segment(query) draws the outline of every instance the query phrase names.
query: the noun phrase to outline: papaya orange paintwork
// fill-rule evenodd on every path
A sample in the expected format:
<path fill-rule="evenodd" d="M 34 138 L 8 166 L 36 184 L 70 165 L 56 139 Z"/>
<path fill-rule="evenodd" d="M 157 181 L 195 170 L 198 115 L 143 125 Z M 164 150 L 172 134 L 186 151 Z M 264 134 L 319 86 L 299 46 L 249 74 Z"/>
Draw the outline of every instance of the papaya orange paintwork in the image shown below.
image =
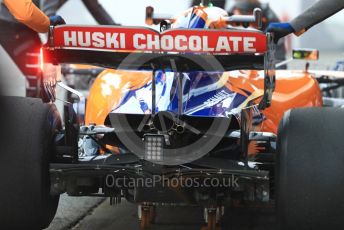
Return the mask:
<path fill-rule="evenodd" d="M 266 118 L 265 121 L 255 128 L 258 131 L 277 133 L 278 125 L 284 113 L 290 109 L 300 107 L 313 107 L 322 106 L 322 95 L 317 82 L 311 74 L 300 71 L 285 71 L 281 70 L 276 72 L 276 88 L 273 95 L 271 107 L 263 111 Z M 150 72 L 138 72 L 114 70 L 105 70 L 98 76 L 90 90 L 86 111 L 86 124 L 94 123 L 98 125 L 103 125 L 107 115 L 119 104 L 125 93 L 131 90 L 140 88 L 152 80 L 152 76 Z M 251 92 L 263 92 L 264 86 L 263 75 L 263 71 L 256 71 L 244 70 L 242 71 L 233 71 L 224 73 L 222 77 L 225 81 L 226 86 L 230 88 L 231 90 L 248 97 L 243 90 Z M 252 98 L 258 103 L 260 99 L 261 93 Z"/>
<path fill-rule="evenodd" d="M 278 125 L 285 112 L 289 110 L 294 108 L 307 107 L 321 107 L 323 104 L 321 91 L 317 81 L 311 74 L 300 71 L 296 71 L 280 70 L 276 72 L 276 88 L 273 95 L 272 102 L 271 106 L 262 112 L 266 117 L 266 119 L 259 128 L 259 131 L 270 132 L 277 134 Z M 254 80 L 256 86 L 262 89 L 264 86 L 264 84 L 261 76 L 260 78 Z"/>
<path fill-rule="evenodd" d="M 32 2 L 31 0 L 3 0 L 3 2 L 7 7 L 13 16 L 20 22 L 26 25 L 37 32 L 41 33 L 45 33 L 48 32 L 50 21 L 48 17 L 37 7 Z"/>
<path fill-rule="evenodd" d="M 149 82 L 152 78 L 152 72 L 140 72 L 128 71 L 114 70 L 108 69 L 110 70 L 105 70 L 97 77 L 90 90 L 89 97 L 87 103 L 85 118 L 85 123 L 88 124 L 94 123 L 95 124 L 100 125 L 104 124 L 105 118 L 121 101 L 126 93 L 131 90 L 137 89 L 143 86 Z"/>

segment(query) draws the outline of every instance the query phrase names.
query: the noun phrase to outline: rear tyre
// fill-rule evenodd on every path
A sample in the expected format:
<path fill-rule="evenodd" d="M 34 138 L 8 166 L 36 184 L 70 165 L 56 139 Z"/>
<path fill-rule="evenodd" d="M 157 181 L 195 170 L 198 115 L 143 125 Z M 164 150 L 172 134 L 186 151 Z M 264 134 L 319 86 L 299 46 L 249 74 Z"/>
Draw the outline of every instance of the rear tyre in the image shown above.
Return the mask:
<path fill-rule="evenodd" d="M 305 230 L 341 229 L 344 225 L 344 220 L 342 216 L 344 212 L 344 142 L 343 136 L 344 130 L 344 110 L 336 108 L 306 108 L 302 109 L 292 110 L 286 113 L 279 127 L 278 140 L 278 154 L 276 167 L 277 211 L 277 217 L 279 229 L 282 230 L 292 229 Z"/>
<path fill-rule="evenodd" d="M 53 151 L 53 141 L 55 132 L 61 128 L 60 116 L 54 104 L 43 104 L 40 99 L 9 97 L 4 97 L 2 101 L 3 110 L 1 111 L 8 115 L 1 121 L 3 129 L 2 142 L 0 154 L 0 176 L 1 180 L 0 199 L 0 229 L 42 229 L 48 227 L 56 212 L 59 196 L 50 196 L 50 181 L 49 168 L 50 158 Z"/>

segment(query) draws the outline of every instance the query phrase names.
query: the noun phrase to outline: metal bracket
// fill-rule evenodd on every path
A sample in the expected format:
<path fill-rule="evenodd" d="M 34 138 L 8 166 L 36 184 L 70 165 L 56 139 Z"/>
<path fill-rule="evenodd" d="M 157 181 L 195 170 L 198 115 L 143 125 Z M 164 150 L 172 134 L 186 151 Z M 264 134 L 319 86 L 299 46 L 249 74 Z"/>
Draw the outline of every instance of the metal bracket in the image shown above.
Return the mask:
<path fill-rule="evenodd" d="M 152 100 L 151 98 L 152 102 L 152 109 L 151 113 L 153 117 L 156 113 L 156 74 L 157 70 L 153 69 L 152 74 Z"/>
<path fill-rule="evenodd" d="M 79 100 L 78 101 L 77 105 L 76 112 L 79 122 L 81 122 L 82 121 L 78 118 L 82 117 L 80 115 L 80 103 L 84 105 L 85 105 L 86 100 L 83 94 L 80 92 L 72 88 L 61 82 L 58 82 L 57 85 L 67 91 L 77 96 Z"/>
<path fill-rule="evenodd" d="M 255 8 L 252 15 L 235 15 L 223 18 L 228 23 L 257 23 L 259 29 L 263 28 L 262 27 L 262 10 L 259 8 Z"/>
<path fill-rule="evenodd" d="M 273 36 L 270 32 L 266 34 L 267 38 L 267 44 L 268 50 L 265 54 L 264 61 L 264 95 L 259 105 L 259 110 L 263 110 L 267 108 L 271 105 L 272 97 L 273 93 L 275 89 L 275 83 L 276 79 L 275 74 L 275 44 L 273 40 Z"/>
<path fill-rule="evenodd" d="M 54 47 L 54 26 L 49 26 L 48 35 L 48 43 L 47 43 L 50 47 Z"/>
<path fill-rule="evenodd" d="M 250 140 L 250 132 L 252 128 L 252 118 L 253 116 L 251 107 L 244 109 L 241 112 L 241 123 L 240 128 L 241 126 L 240 133 L 240 144 L 242 152 L 242 158 L 247 166 L 248 164 L 248 147 Z"/>

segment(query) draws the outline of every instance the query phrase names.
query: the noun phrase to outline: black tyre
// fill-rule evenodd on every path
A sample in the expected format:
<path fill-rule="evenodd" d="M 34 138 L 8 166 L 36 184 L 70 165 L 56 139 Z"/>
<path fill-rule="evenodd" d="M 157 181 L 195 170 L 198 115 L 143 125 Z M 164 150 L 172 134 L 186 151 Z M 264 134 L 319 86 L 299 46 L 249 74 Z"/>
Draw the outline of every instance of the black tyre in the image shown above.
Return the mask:
<path fill-rule="evenodd" d="M 292 110 L 286 113 L 279 127 L 278 142 L 278 152 L 276 172 L 277 206 L 277 217 L 279 229 L 284 230 L 290 229 L 301 230 L 343 229 L 344 223 L 343 215 L 344 209 L 344 110 L 335 108 L 306 108 L 304 109 Z"/>
<path fill-rule="evenodd" d="M 50 185 L 49 164 L 51 155 L 53 151 L 52 147 L 54 134 L 61 126 L 61 122 L 60 117 L 55 105 L 43 104 L 40 99 L 9 97 L 3 97 L 1 102 L 2 108 L 1 113 L 5 113 L 1 122 L 2 132 L 0 159 L 0 181 L 1 185 L 0 194 L 0 229 L 42 229 L 47 227 L 50 223 L 55 215 L 59 199 L 59 196 L 50 196 Z"/>

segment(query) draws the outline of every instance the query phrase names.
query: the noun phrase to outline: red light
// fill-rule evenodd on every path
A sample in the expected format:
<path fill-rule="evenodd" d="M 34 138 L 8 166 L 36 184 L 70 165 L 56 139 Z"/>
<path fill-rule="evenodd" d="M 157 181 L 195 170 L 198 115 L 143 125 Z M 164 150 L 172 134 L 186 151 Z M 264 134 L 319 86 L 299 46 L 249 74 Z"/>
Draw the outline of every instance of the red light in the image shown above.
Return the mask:
<path fill-rule="evenodd" d="M 43 72 L 44 68 L 44 60 L 43 51 L 43 47 L 40 48 L 39 64 L 39 65 L 42 72 Z"/>

